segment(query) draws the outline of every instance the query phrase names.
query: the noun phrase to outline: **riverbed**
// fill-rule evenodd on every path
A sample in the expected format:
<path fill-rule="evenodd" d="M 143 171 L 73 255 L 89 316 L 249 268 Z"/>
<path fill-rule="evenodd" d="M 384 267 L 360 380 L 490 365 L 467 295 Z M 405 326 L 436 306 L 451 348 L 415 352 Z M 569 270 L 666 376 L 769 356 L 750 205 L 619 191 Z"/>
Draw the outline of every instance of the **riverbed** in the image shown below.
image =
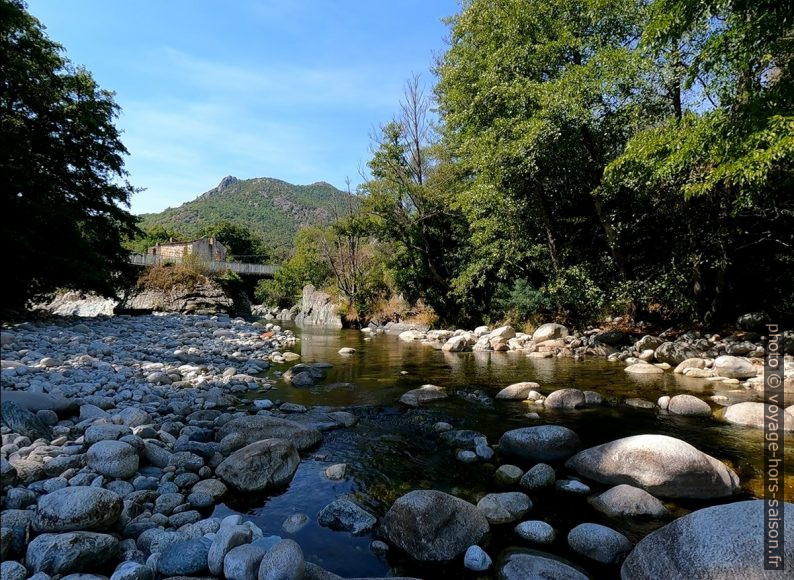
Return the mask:
<path fill-rule="evenodd" d="M 344 577 L 398 575 L 410 575 L 425 578 L 478 576 L 465 570 L 460 559 L 443 566 L 416 563 L 393 548 L 385 554 L 376 554 L 369 545 L 379 537 L 377 529 L 360 537 L 319 526 L 316 515 L 325 505 L 346 494 L 380 518 L 398 497 L 413 489 L 437 489 L 475 502 L 488 492 L 503 491 L 492 480 L 498 462 L 463 464 L 455 458 L 455 450 L 442 444 L 431 426 L 442 420 L 459 429 L 473 429 L 486 435 L 492 446 L 506 430 L 540 424 L 561 424 L 574 430 L 588 447 L 635 434 L 658 433 L 680 438 L 731 466 L 741 478 L 742 493 L 724 502 L 757 496 L 761 483 L 761 431 L 726 424 L 710 417 L 679 417 L 656 409 L 626 405 L 626 399 L 640 398 L 654 403 L 660 396 L 689 393 L 707 400 L 713 393 L 725 396 L 732 402 L 754 399 L 744 389 L 727 389 L 713 382 L 667 373 L 647 377 L 627 374 L 622 363 L 599 359 L 531 358 L 520 352 L 488 352 L 446 353 L 418 343 L 404 343 L 392 335 L 377 334 L 369 339 L 357 330 L 294 329 L 300 340 L 293 350 L 301 355 L 301 363 L 331 362 L 326 380 L 311 388 L 295 388 L 278 377 L 290 365 L 276 365 L 263 375 L 273 384 L 272 390 L 247 396 L 312 406 L 328 406 L 353 412 L 360 420 L 354 428 L 327 432 L 320 447 L 306 455 L 288 488 L 272 495 L 229 499 L 216 507 L 214 516 L 241 513 L 268 533 L 297 540 L 308 560 Z M 619 565 L 600 565 L 573 552 L 566 542 L 566 533 L 580 522 L 599 523 L 620 531 L 634 542 L 670 520 L 627 520 L 610 518 L 592 508 L 584 496 L 563 497 L 556 491 L 533 494 L 533 509 L 524 519 L 544 520 L 554 527 L 558 538 L 542 550 L 575 563 L 595 577 L 619 578 Z M 564 387 L 598 391 L 608 404 L 595 408 L 555 412 L 520 401 L 503 401 L 492 398 L 502 387 L 521 381 L 536 381 L 544 395 Z M 425 383 L 443 386 L 454 396 L 416 409 L 407 409 L 397 403 L 402 394 Z M 496 562 L 506 550 L 533 547 L 513 533 L 513 525 L 493 526 L 486 550 Z M 686 500 L 665 503 L 673 518 L 721 501 Z M 285 519 L 298 512 L 309 516 L 307 525 L 290 535 L 281 528 Z M 348 466 L 345 478 L 334 482 L 323 476 L 325 467 L 342 462 Z M 787 437 L 787 462 L 794 463 L 794 441 Z M 356 349 L 353 355 L 337 354 L 342 346 Z M 788 497 L 794 489 L 791 476 L 786 480 Z M 539 412 L 539 420 L 526 417 L 529 411 Z M 591 485 L 595 493 L 608 487 Z"/>

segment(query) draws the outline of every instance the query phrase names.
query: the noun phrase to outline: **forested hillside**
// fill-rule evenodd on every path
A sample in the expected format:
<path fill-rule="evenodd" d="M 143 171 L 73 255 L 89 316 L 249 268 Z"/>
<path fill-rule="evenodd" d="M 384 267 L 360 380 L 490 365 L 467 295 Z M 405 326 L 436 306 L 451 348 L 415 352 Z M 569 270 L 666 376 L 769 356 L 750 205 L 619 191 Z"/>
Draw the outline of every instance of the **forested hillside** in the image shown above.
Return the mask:
<path fill-rule="evenodd" d="M 336 208 L 342 205 L 347 194 L 324 182 L 319 182 L 308 185 L 295 185 L 273 178 L 258 178 L 242 180 L 230 176 L 223 179 L 218 186 L 206 192 L 195 199 L 175 208 L 169 208 L 160 213 L 141 215 L 141 229 L 149 230 L 157 226 L 174 231 L 186 237 L 201 235 L 210 225 L 226 222 L 247 228 L 252 234 L 262 239 L 271 247 L 282 247 L 290 245 L 293 237 L 300 227 L 310 225 L 323 225 L 330 222 Z"/>

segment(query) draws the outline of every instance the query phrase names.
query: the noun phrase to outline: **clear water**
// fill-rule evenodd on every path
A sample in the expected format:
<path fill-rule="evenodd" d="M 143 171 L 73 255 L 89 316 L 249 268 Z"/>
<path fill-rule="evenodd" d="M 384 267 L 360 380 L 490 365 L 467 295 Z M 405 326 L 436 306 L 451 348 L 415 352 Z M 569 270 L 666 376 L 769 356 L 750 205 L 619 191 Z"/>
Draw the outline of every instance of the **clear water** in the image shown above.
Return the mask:
<path fill-rule="evenodd" d="M 399 575 L 433 578 L 478 577 L 463 568 L 462 559 L 442 566 L 417 563 L 394 549 L 382 557 L 370 552 L 369 543 L 379 537 L 378 529 L 359 537 L 321 527 L 316 523 L 317 512 L 336 498 L 347 495 L 381 518 L 396 498 L 413 489 L 439 489 L 475 502 L 487 492 L 502 491 L 492 481 L 496 464 L 463 464 L 455 459 L 454 450 L 441 444 L 430 428 L 436 421 L 447 421 L 457 428 L 473 429 L 484 433 L 493 445 L 508 429 L 546 423 L 564 424 L 578 433 L 586 447 L 634 434 L 659 433 L 681 438 L 732 466 L 740 474 L 745 498 L 756 494 L 761 487 L 762 431 L 727 425 L 713 419 L 677 417 L 623 404 L 624 399 L 635 396 L 652 402 L 664 394 L 692 393 L 704 398 L 717 392 L 737 401 L 752 398 L 746 393 L 678 375 L 633 376 L 625 373 L 623 364 L 602 360 L 536 359 L 517 353 L 444 353 L 423 345 L 403 343 L 394 336 L 380 334 L 365 342 L 363 333 L 353 330 L 293 329 L 302 338 L 294 350 L 302 355 L 302 362 L 328 361 L 334 365 L 324 382 L 312 388 L 289 387 L 272 373 L 289 367 L 281 364 L 271 372 L 275 388 L 253 396 L 354 412 L 361 420 L 352 428 L 326 432 L 322 445 L 306 454 L 289 487 L 270 496 L 237 496 L 216 508 L 216 515 L 242 513 L 268 533 L 293 538 L 302 546 L 306 559 L 344 577 Z M 429 383 L 446 387 L 452 392 L 470 393 L 479 390 L 492 396 L 501 388 L 519 381 L 538 381 L 544 394 L 566 386 L 600 392 L 610 404 L 601 408 L 561 412 L 540 411 L 540 422 L 523 416 L 532 409 L 524 402 L 493 401 L 486 405 L 457 395 L 416 410 L 402 409 L 396 400 L 407 390 Z M 570 560 L 598 578 L 619 578 L 619 566 L 601 566 L 574 554 L 565 543 L 568 531 L 581 522 L 593 522 L 611 526 L 636 541 L 665 522 L 655 521 L 628 521 L 606 517 L 590 507 L 585 498 L 552 491 L 531 496 L 535 507 L 525 518 L 547 520 L 557 531 L 557 541 L 542 550 Z M 512 532 L 514 525 L 492 526 L 486 550 L 496 562 L 503 551 L 517 547 L 532 548 Z M 309 515 L 309 523 L 296 534 L 288 535 L 280 528 L 283 521 L 295 512 Z M 666 505 L 676 517 L 716 502 L 688 501 Z M 327 466 L 342 462 L 349 464 L 346 479 L 330 482 L 322 473 Z M 787 438 L 787 466 L 794 465 L 794 437 Z M 355 356 L 342 356 L 336 353 L 343 345 L 356 348 Z M 794 478 L 789 467 L 786 495 L 792 497 Z M 604 488 L 592 485 L 593 492 Z"/>

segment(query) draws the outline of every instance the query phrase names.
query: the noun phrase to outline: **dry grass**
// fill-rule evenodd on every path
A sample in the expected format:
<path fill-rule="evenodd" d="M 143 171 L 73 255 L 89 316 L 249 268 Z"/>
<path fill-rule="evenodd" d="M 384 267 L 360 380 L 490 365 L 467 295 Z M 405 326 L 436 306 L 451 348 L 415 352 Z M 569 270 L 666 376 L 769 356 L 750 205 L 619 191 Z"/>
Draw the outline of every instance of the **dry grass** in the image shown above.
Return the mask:
<path fill-rule="evenodd" d="M 173 264 L 160 264 L 146 268 L 137 283 L 138 288 L 144 290 L 159 290 L 167 292 L 178 286 L 184 287 L 191 290 L 200 284 L 206 282 L 208 271 L 198 260 L 187 257 L 182 262 Z"/>

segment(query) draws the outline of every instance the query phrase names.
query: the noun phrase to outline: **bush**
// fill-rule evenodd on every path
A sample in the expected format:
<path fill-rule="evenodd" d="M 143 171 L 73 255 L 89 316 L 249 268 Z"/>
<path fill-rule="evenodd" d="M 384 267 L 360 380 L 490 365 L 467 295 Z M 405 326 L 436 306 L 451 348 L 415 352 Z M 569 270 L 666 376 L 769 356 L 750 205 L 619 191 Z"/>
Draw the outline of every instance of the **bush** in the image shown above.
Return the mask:
<path fill-rule="evenodd" d="M 164 263 L 146 268 L 138 280 L 137 287 L 143 290 L 159 290 L 167 292 L 178 286 L 186 287 L 190 291 L 200 284 L 206 282 L 209 272 L 206 267 L 196 255 L 188 254 L 181 262 L 173 264 Z"/>

